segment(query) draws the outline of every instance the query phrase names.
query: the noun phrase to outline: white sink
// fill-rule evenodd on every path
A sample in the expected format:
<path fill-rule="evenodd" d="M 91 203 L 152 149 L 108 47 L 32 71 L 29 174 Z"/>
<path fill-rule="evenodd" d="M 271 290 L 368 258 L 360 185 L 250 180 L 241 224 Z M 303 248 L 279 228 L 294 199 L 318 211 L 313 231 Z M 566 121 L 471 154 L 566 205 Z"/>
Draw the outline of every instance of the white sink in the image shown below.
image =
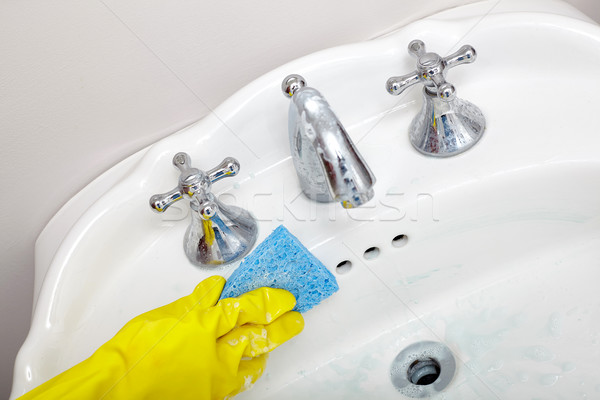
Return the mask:
<path fill-rule="evenodd" d="M 390 367 L 397 354 L 411 344 L 427 340 L 445 343 L 456 357 L 456 375 L 439 397 L 444 399 L 600 398 L 600 297 L 596 292 L 600 276 L 600 137 L 594 118 L 600 107 L 600 27 L 571 16 L 553 14 L 558 2 L 543 12 L 518 11 L 538 4 L 506 2 L 489 12 L 496 1 L 467 6 L 416 22 L 384 38 L 315 53 L 272 71 L 241 90 L 202 121 L 159 142 L 107 173 L 115 178 L 93 197 L 88 190 L 83 214 L 62 239 L 41 286 L 29 335 L 17 358 L 12 399 L 86 358 L 131 318 L 189 293 L 199 281 L 213 274 L 230 275 L 235 265 L 209 271 L 189 264 L 181 245 L 188 223 L 185 203 L 161 216 L 150 212 L 148 197 L 175 186 L 178 173 L 171 165 L 173 154 L 186 150 L 200 169 L 209 169 L 227 156 L 237 157 L 242 167 L 239 176 L 213 185 L 223 201 L 249 209 L 259 221 L 259 242 L 282 223 L 336 274 L 341 291 L 305 315 L 306 331 L 271 355 L 265 376 L 239 399 L 385 399 L 404 398 L 390 382 Z M 280 92 L 281 79 L 291 73 L 300 73 L 327 98 L 377 178 L 374 200 L 359 209 L 345 210 L 337 204 L 317 204 L 302 197 L 289 152 L 286 117 L 289 103 Z M 479 105 L 487 119 L 487 129 L 481 141 L 465 154 L 444 160 L 425 157 L 411 147 L 406 130 L 422 104 L 420 89 L 399 97 L 389 96 L 383 87 L 388 77 L 413 71 L 415 62 L 406 52 L 407 43 L 419 37 L 432 50 L 445 56 L 467 42 L 479 52 L 476 63 L 451 70 L 447 79 L 456 86 L 458 96 Z M 335 268 L 346 259 L 353 265 Z"/>

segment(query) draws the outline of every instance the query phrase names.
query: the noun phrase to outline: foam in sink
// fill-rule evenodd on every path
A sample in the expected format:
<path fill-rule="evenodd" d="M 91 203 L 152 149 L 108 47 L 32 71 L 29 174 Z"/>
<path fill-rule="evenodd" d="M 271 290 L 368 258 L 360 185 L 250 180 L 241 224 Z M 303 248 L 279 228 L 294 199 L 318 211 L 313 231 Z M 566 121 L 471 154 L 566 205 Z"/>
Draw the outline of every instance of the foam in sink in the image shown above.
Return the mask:
<path fill-rule="evenodd" d="M 328 269 L 287 230 L 284 226 L 280 225 L 242 261 L 240 265 L 228 279 L 220 298 L 236 297 L 242 294 L 260 287 L 281 288 L 290 291 L 295 297 L 297 302 L 294 311 L 304 312 L 309 310 L 334 293 L 339 289 L 335 278 Z"/>

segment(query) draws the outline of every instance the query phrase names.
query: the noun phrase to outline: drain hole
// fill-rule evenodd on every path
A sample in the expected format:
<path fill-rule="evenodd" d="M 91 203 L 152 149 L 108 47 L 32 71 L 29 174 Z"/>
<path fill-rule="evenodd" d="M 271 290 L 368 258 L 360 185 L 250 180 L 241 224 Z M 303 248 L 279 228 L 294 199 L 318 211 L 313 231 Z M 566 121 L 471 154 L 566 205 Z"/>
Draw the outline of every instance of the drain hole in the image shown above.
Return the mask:
<path fill-rule="evenodd" d="M 363 255 L 365 259 L 369 260 L 377 258 L 380 252 L 379 248 L 377 247 L 371 247 L 366 250 L 365 251 Z"/>
<path fill-rule="evenodd" d="M 435 360 L 431 358 L 420 360 L 415 360 L 410 366 L 407 372 L 407 377 L 410 382 L 414 384 L 423 386 L 432 384 L 437 380 L 440 375 L 441 369 L 439 363 Z"/>
<path fill-rule="evenodd" d="M 347 260 L 340 262 L 336 267 L 336 273 L 341 274 L 345 274 L 349 272 L 352 268 L 352 262 L 348 260 Z"/>
<path fill-rule="evenodd" d="M 445 389 L 452 382 L 456 369 L 455 359 L 449 348 L 442 343 L 430 341 L 421 341 L 413 344 L 400 351 L 390 366 L 390 373 L 391 383 L 402 395 L 412 398 L 431 398 Z"/>
<path fill-rule="evenodd" d="M 407 244 L 408 238 L 406 235 L 402 234 L 399 235 L 395 236 L 392 240 L 392 245 L 395 247 L 401 247 Z"/>

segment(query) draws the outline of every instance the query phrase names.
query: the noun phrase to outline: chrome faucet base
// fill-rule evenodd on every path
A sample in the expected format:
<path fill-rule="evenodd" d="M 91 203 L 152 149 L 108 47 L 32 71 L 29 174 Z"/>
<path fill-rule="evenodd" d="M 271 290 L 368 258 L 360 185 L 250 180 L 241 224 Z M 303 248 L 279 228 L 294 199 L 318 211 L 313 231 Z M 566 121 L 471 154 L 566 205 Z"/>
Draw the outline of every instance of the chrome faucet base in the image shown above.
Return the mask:
<path fill-rule="evenodd" d="M 190 261 L 196 265 L 210 267 L 231 263 L 240 260 L 250 251 L 256 242 L 258 233 L 257 223 L 247 210 L 234 206 L 228 206 L 214 198 L 214 201 L 219 211 L 211 219 L 202 219 L 192 203 L 192 222 L 184 235 L 184 251 Z"/>
<path fill-rule="evenodd" d="M 449 101 L 442 100 L 435 94 L 431 94 L 424 88 L 424 100 L 422 110 L 413 120 L 409 129 L 409 135 L 411 143 L 417 150 L 426 155 L 438 157 L 447 157 L 459 154 L 467 150 L 479 141 L 485 130 L 485 117 L 479 108 L 468 101 L 455 97 Z"/>
<path fill-rule="evenodd" d="M 459 65 L 473 63 L 478 56 L 473 46 L 465 45 L 451 55 L 444 57 L 432 52 L 427 52 L 424 43 L 419 40 L 412 40 L 408 46 L 408 52 L 417 59 L 417 70 L 405 75 L 392 77 L 386 82 L 386 88 L 389 93 L 396 96 L 401 94 L 409 87 L 419 83 L 424 85 L 424 102 L 421 111 L 413 120 L 409 129 L 410 141 L 417 150 L 424 154 L 439 157 L 448 157 L 462 153 L 479 141 L 485 129 L 485 119 L 480 109 L 473 104 L 457 97 L 455 87 L 446 80 L 446 74 L 449 69 Z"/>
<path fill-rule="evenodd" d="M 181 152 L 175 155 L 173 159 L 173 165 L 181 171 L 178 186 L 166 193 L 154 195 L 150 199 L 150 207 L 157 212 L 163 212 L 175 202 L 185 197 L 190 200 L 192 220 L 184 236 L 184 250 L 187 257 L 193 264 L 206 267 L 213 267 L 234 262 L 245 256 L 252 248 L 256 241 L 258 233 L 257 223 L 249 212 L 238 207 L 225 205 L 216 198 L 211 192 L 212 183 L 216 182 L 226 177 L 234 176 L 238 173 L 240 166 L 237 160 L 230 157 L 226 158 L 216 167 L 205 172 L 191 166 L 191 159 L 188 154 Z"/>

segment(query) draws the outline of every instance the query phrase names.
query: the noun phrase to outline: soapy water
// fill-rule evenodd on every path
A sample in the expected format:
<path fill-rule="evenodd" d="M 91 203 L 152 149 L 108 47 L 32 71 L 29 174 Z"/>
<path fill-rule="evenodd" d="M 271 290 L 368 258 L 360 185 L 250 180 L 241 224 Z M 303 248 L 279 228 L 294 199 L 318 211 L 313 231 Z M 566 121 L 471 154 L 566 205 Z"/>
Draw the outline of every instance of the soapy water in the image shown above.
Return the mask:
<path fill-rule="evenodd" d="M 545 386 L 551 386 L 557 383 L 560 377 L 560 375 L 552 374 L 544 374 L 540 379 L 540 383 Z"/>
<path fill-rule="evenodd" d="M 529 379 L 530 379 L 528 374 L 524 372 L 519 372 L 517 375 L 517 377 L 519 381 L 524 383 L 529 381 Z"/>
<path fill-rule="evenodd" d="M 500 370 L 504 365 L 504 361 L 502 360 L 497 360 L 490 364 L 490 365 L 487 370 L 487 372 L 492 372 Z"/>
<path fill-rule="evenodd" d="M 588 375 L 588 365 L 580 363 L 579 346 L 574 347 L 575 352 L 564 352 L 563 342 L 572 336 L 573 322 L 589 317 L 580 309 L 574 309 L 558 303 L 548 296 L 543 300 L 541 296 L 526 302 L 517 303 L 508 302 L 504 293 L 497 294 L 492 287 L 458 300 L 447 307 L 452 311 L 442 308 L 420 319 L 449 344 L 460 358 L 456 378 L 443 392 L 433 395 L 437 399 L 521 398 L 519 393 L 525 398 L 553 398 L 552 393 L 574 388 L 572 398 L 578 398 L 577 383 Z M 364 394 L 372 392 L 378 368 L 366 376 L 357 376 L 356 371 L 366 372 L 366 368 L 353 368 L 344 372 L 340 392 Z M 411 360 L 407 360 L 392 366 L 386 361 L 387 353 L 391 358 L 407 339 L 414 340 L 415 336 L 406 334 L 408 328 L 402 327 L 398 335 L 401 339 L 388 349 L 395 353 L 382 352 L 381 361 L 390 367 L 390 373 L 406 376 Z M 425 389 L 433 385 L 407 385 L 401 391 L 396 387 L 398 396 L 424 397 Z M 594 399 L 593 390 L 600 392 L 600 384 L 589 378 L 588 387 L 579 387 L 581 393 L 587 390 L 589 397 Z M 580 345 L 589 345 L 591 340 L 600 338 L 594 330 L 579 331 L 587 339 Z M 416 348 L 412 360 L 424 357 L 434 358 L 432 354 Z M 334 377 L 322 382 L 322 389 L 334 386 Z M 504 292 L 508 287 L 498 285 L 498 292 Z M 356 351 L 365 355 L 367 348 Z M 313 380 L 315 376 L 320 374 L 310 374 Z M 393 398 L 388 395 L 379 398 Z"/>
<path fill-rule="evenodd" d="M 575 364 L 571 362 L 564 362 L 561 367 L 563 372 L 566 373 L 573 372 L 576 368 Z"/>
<path fill-rule="evenodd" d="M 513 384 L 512 380 L 507 376 L 503 374 L 495 373 L 489 377 L 488 380 L 489 384 L 491 384 L 496 390 L 497 391 L 504 392 L 508 390 L 510 386 L 514 385 Z"/>
<path fill-rule="evenodd" d="M 554 350 L 554 346 L 559 344 L 558 340 L 564 338 L 565 318 L 573 319 L 579 317 L 573 310 L 570 315 L 558 311 L 554 311 L 541 318 L 522 309 L 516 309 L 517 313 L 511 313 L 501 309 L 481 308 L 476 303 L 470 304 L 463 302 L 467 307 L 461 318 L 441 318 L 446 324 L 446 342 L 452 343 L 461 350 L 465 369 L 485 382 L 495 393 L 505 393 L 514 392 L 519 387 L 527 387 L 526 391 L 530 391 L 537 385 L 539 389 L 561 385 L 562 389 L 567 382 L 561 382 L 568 376 L 571 381 L 578 366 L 570 360 L 560 360 Z M 530 331 L 532 322 L 537 322 L 538 336 L 529 338 L 540 341 L 527 346 L 520 346 L 516 344 L 524 339 L 518 337 L 525 326 Z"/>
<path fill-rule="evenodd" d="M 562 317 L 558 312 L 553 312 L 550 316 L 548 323 L 548 331 L 550 335 L 554 338 L 560 338 L 562 334 L 562 326 L 563 322 Z"/>
<path fill-rule="evenodd" d="M 528 359 L 539 362 L 546 362 L 551 360 L 555 358 L 555 355 L 547 348 L 543 346 L 531 346 L 525 350 L 524 354 Z"/>

